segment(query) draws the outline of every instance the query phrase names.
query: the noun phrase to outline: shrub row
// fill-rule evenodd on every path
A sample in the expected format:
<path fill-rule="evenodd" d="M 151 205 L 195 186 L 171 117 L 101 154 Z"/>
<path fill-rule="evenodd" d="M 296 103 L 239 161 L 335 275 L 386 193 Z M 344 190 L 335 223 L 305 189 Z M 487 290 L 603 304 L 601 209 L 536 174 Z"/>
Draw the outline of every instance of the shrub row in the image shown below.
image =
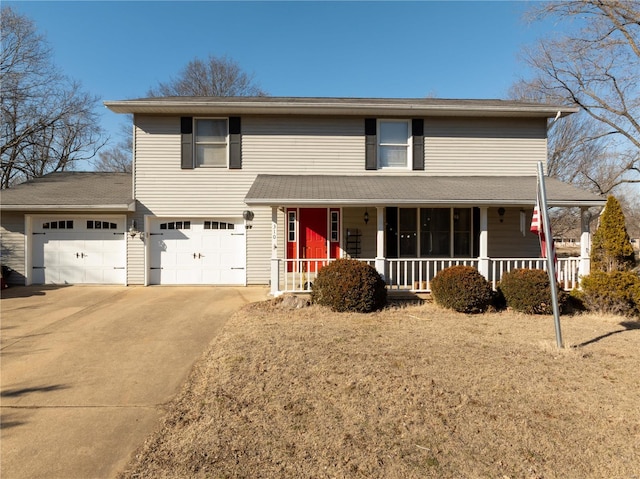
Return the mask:
<path fill-rule="evenodd" d="M 499 306 L 501 302 L 511 309 L 528 314 L 552 314 L 552 298 L 548 272 L 537 269 L 517 269 L 503 274 L 497 292 L 493 292 L 490 284 L 475 268 L 468 266 L 453 266 L 439 272 L 430 284 L 435 303 L 462 313 L 483 313 L 490 305 Z M 341 259 L 321 268 L 313 285 L 311 297 L 312 302 L 330 307 L 334 311 L 372 312 L 386 306 L 387 294 L 385 282 L 373 267 L 357 260 Z M 582 291 L 576 293 L 576 297 L 590 310 L 630 316 L 640 315 L 640 278 L 635 272 L 619 271 L 608 272 L 596 271 L 582 279 Z M 570 296 L 558 286 L 558 300 L 561 311 L 565 310 Z"/>

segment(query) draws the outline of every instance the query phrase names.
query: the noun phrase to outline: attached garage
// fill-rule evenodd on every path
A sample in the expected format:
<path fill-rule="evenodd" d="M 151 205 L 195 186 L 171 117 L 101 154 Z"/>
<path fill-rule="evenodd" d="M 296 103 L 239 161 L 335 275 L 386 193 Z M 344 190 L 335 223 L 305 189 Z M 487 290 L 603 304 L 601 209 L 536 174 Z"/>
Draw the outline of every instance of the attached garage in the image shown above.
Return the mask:
<path fill-rule="evenodd" d="M 11 270 L 7 279 L 11 284 L 128 284 L 127 273 L 127 263 L 133 237 L 128 232 L 133 225 L 136 203 L 132 197 L 132 175 L 125 173 L 80 172 L 55 172 L 17 185 L 2 191 L 0 242 L 2 249 L 2 264 Z M 139 234 L 136 241 L 142 244 Z"/>
<path fill-rule="evenodd" d="M 184 218 L 154 218 L 149 221 L 148 252 L 148 283 L 167 285 L 246 285 L 246 236 L 244 220 L 236 218 Z"/>
<path fill-rule="evenodd" d="M 122 216 L 118 217 L 97 215 L 87 216 L 67 215 L 57 216 L 32 217 L 32 284 L 126 284 L 126 218 Z"/>

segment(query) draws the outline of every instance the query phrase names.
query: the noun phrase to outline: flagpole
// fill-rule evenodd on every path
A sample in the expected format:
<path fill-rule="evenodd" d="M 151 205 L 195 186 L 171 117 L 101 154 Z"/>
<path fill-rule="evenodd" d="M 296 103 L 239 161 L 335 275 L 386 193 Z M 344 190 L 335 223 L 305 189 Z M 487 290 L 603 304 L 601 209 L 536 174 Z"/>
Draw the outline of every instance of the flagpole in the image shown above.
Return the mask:
<path fill-rule="evenodd" d="M 555 269 L 553 247 L 553 238 L 548 214 L 546 192 L 542 162 L 538 161 L 538 192 L 541 204 L 540 209 L 545 237 L 547 238 L 546 243 L 547 268 L 550 284 L 557 346 L 561 350 L 563 347 L 558 299 L 557 283 Z"/>

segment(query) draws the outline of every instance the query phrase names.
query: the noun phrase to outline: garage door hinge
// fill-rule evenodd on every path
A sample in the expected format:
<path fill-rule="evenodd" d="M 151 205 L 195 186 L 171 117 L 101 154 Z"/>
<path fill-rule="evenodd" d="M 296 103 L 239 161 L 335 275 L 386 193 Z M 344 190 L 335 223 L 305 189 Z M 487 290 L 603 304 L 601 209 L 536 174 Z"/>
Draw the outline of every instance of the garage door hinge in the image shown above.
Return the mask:
<path fill-rule="evenodd" d="M 150 270 L 158 270 L 163 269 L 162 267 L 150 267 Z"/>
<path fill-rule="evenodd" d="M 124 267 L 115 267 L 112 269 L 123 270 L 126 268 Z"/>
<path fill-rule="evenodd" d="M 233 267 L 229 269 L 233 270 L 243 270 L 246 268 L 242 267 Z"/>
<path fill-rule="evenodd" d="M 231 233 L 232 236 L 243 236 L 246 234 L 242 233 Z"/>
<path fill-rule="evenodd" d="M 150 236 L 157 235 L 163 235 L 163 233 L 149 233 Z"/>
<path fill-rule="evenodd" d="M 34 232 L 31 234 L 36 235 L 46 235 L 46 233 L 44 232 Z"/>
<path fill-rule="evenodd" d="M 124 235 L 124 232 L 114 232 L 113 235 Z"/>
<path fill-rule="evenodd" d="M 32 269 L 47 269 L 43 266 L 33 266 Z"/>

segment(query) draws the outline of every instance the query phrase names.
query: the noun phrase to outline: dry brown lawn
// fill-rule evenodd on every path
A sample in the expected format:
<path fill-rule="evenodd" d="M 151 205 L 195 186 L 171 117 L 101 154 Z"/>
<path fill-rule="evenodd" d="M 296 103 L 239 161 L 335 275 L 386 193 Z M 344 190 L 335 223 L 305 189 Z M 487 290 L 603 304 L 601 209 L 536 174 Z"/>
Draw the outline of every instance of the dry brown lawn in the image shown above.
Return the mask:
<path fill-rule="evenodd" d="M 182 392 L 171 405 L 161 428 L 138 452 L 121 477 L 126 478 L 480 478 L 640 478 L 640 323 L 613 316 L 580 315 L 561 318 L 566 349 L 556 349 L 553 318 L 505 312 L 471 316 L 446 311 L 432 304 L 390 309 L 370 315 L 334 313 L 319 307 L 287 311 L 267 302 L 251 305 L 234 316 L 195 367 Z"/>

